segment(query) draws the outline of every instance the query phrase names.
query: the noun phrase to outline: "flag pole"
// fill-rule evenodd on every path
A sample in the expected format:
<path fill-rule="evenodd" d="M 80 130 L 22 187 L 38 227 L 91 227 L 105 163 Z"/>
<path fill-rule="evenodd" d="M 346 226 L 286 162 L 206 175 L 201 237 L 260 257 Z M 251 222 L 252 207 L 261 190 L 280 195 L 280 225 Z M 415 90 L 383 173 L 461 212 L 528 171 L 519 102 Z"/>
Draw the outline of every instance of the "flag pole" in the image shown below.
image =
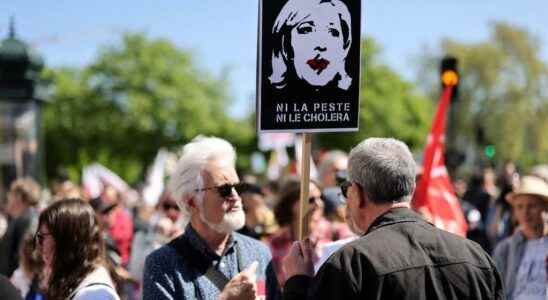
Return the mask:
<path fill-rule="evenodd" d="M 303 133 L 302 145 L 301 162 L 300 200 L 299 219 L 299 232 L 298 239 L 301 240 L 308 234 L 308 220 L 305 220 L 305 216 L 308 211 L 308 203 L 310 180 L 310 167 L 311 145 L 311 133 Z"/>

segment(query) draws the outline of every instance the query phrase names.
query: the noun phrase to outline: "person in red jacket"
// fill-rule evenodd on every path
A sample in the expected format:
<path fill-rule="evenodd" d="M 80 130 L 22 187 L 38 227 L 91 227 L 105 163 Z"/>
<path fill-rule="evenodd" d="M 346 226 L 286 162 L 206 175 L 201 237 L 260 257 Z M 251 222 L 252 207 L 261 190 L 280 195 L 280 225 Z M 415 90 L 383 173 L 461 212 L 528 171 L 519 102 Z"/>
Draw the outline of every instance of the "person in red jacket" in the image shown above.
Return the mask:
<path fill-rule="evenodd" d="M 107 186 L 104 190 L 101 196 L 102 206 L 110 206 L 106 218 L 109 235 L 114 240 L 117 249 L 121 257 L 121 263 L 125 267 L 129 260 L 131 250 L 131 246 L 133 238 L 133 220 L 131 215 L 120 201 L 120 196 L 117 190 L 110 186 Z"/>

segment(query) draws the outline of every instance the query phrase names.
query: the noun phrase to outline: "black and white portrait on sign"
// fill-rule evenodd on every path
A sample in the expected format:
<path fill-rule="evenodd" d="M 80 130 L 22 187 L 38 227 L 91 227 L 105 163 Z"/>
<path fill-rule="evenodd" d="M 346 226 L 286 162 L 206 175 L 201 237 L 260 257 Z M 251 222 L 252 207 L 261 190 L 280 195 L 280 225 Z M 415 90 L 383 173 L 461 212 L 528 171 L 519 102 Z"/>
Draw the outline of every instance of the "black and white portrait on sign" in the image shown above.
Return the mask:
<path fill-rule="evenodd" d="M 317 0 L 313 1 L 289 0 L 283 7 L 276 19 L 272 32 L 274 42 L 272 52 L 272 73 L 269 78 L 271 84 L 277 88 L 283 88 L 292 80 L 301 80 L 316 88 L 332 84 L 346 91 L 352 83 L 352 79 L 345 70 L 345 60 L 352 42 L 351 29 L 351 18 L 347 6 L 339 0 Z"/>
<path fill-rule="evenodd" d="M 259 131 L 327 132 L 332 131 L 358 131 L 360 52 L 360 0 L 261 0 L 260 8 L 259 41 L 257 121 Z"/>

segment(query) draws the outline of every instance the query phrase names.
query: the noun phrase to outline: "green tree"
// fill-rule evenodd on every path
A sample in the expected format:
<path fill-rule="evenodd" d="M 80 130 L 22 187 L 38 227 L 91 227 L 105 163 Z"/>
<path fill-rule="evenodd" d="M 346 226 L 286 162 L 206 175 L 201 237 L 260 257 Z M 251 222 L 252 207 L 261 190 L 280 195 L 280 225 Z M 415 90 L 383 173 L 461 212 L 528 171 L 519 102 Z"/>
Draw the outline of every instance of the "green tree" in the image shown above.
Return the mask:
<path fill-rule="evenodd" d="M 319 134 L 316 141 L 319 146 L 327 148 L 337 148 L 348 151 L 351 147 L 368 137 L 375 136 L 394 137 L 405 141 L 412 150 L 418 150 L 424 146 L 432 117 L 433 109 L 432 102 L 418 92 L 413 84 L 405 80 L 387 65 L 382 63 L 379 58 L 381 51 L 380 47 L 375 43 L 373 39 L 369 38 L 362 41 L 361 46 L 361 61 L 360 96 L 359 131 L 352 133 L 337 133 Z"/>
<path fill-rule="evenodd" d="M 96 60 L 82 69 L 62 68 L 47 71 L 45 77 L 52 83 L 53 91 L 50 104 L 46 106 L 44 114 L 46 145 L 46 160 L 48 176 L 54 176 L 59 167 L 69 168 L 73 177 L 77 177 L 84 165 L 97 161 L 104 164 L 132 183 L 140 178 L 160 147 L 176 148 L 199 134 L 227 137 L 238 147 L 247 147 L 253 135 L 252 128 L 240 126 L 243 121 L 233 120 L 227 113 L 227 107 L 231 104 L 227 77 L 216 78 L 196 66 L 195 60 L 190 52 L 176 47 L 170 41 L 162 39 L 151 39 L 141 33 L 130 33 L 123 36 L 121 43 L 104 47 Z"/>
<path fill-rule="evenodd" d="M 490 38 L 484 42 L 466 43 L 444 38 L 438 49 L 428 51 L 422 56 L 419 70 L 421 86 L 432 95 L 439 93 L 438 64 L 444 53 L 458 57 L 461 76 L 460 87 L 460 100 L 455 105 L 455 124 L 458 146 L 477 144 L 477 153 L 481 153 L 484 146 L 488 144 L 494 144 L 496 151 L 494 159 L 499 162 L 510 160 L 518 161 L 526 166 L 539 162 L 548 157 L 548 144 L 545 137 L 548 124 L 547 64 L 540 57 L 540 41 L 525 29 L 500 22 L 491 23 L 492 32 Z"/>

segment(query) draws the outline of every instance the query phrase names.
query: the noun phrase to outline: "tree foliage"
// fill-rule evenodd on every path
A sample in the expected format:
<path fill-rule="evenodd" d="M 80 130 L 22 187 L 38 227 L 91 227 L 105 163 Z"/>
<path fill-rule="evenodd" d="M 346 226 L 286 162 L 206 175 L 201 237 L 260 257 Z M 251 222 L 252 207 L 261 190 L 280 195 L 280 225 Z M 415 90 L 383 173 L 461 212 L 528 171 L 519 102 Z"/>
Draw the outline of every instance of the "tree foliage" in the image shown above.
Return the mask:
<path fill-rule="evenodd" d="M 439 93 L 438 65 L 441 58 L 445 53 L 458 57 L 461 76 L 460 87 L 460 100 L 453 106 L 456 110 L 455 126 L 457 134 L 458 147 L 463 151 L 464 146 L 477 144 L 475 153 L 481 153 L 482 147 L 488 144 L 494 144 L 496 151 L 494 159 L 500 162 L 507 160 L 519 161 L 526 166 L 545 160 L 548 155 L 548 143 L 545 138 L 548 127 L 548 65 L 542 59 L 540 53 L 540 41 L 525 29 L 500 22 L 491 23 L 492 34 L 487 41 L 469 43 L 446 39 L 441 42 L 439 49 L 426 52 L 422 57 L 419 72 L 419 81 L 430 94 Z"/>
<path fill-rule="evenodd" d="M 353 133 L 341 133 L 319 134 L 317 139 L 320 146 L 327 148 L 338 148 L 344 150 L 348 150 L 367 137 L 377 136 L 382 137 L 393 137 L 403 140 L 414 150 L 418 150 L 424 146 L 432 117 L 433 109 L 432 102 L 416 91 L 414 84 L 405 80 L 397 73 L 385 64 L 380 61 L 380 47 L 370 38 L 362 41 L 361 50 L 360 106 L 359 121 L 360 131 Z"/>
<path fill-rule="evenodd" d="M 139 180 L 160 147 L 175 149 L 199 134 L 227 137 L 238 147 L 247 147 L 253 135 L 252 128 L 230 117 L 227 113 L 230 102 L 227 78 L 216 78 L 196 66 L 195 59 L 189 51 L 178 48 L 169 41 L 162 39 L 151 39 L 141 33 L 130 33 L 123 36 L 121 43 L 103 48 L 96 60 L 82 69 L 60 68 L 48 70 L 44 76 L 51 82 L 53 93 L 44 112 L 44 127 L 46 142 L 46 167 L 49 176 L 54 176 L 60 167 L 68 168 L 73 177 L 77 177 L 82 167 L 93 161 L 103 163 L 130 182 Z"/>
<path fill-rule="evenodd" d="M 78 179 L 82 167 L 94 161 L 98 161 L 112 169 L 130 182 L 138 181 L 160 147 L 175 149 L 198 134 L 214 135 L 226 138 L 236 146 L 239 156 L 238 163 L 239 169 L 247 169 L 249 165 L 249 154 L 256 150 L 256 140 L 253 123 L 248 120 L 234 120 L 227 115 L 227 107 L 231 104 L 226 77 L 216 78 L 197 67 L 192 53 L 174 46 L 171 42 L 161 39 L 151 39 L 142 34 L 125 34 L 119 44 L 105 47 L 92 63 L 82 68 L 59 68 L 47 70 L 44 77 L 50 81 L 53 93 L 44 113 L 46 144 L 46 163 L 48 176 L 55 176 L 60 167 L 67 168 L 74 179 Z M 418 92 L 413 84 L 405 80 L 380 60 L 380 48 L 371 38 L 361 42 L 362 51 L 360 87 L 360 131 L 353 133 L 317 134 L 314 139 L 318 146 L 325 148 L 336 148 L 347 150 L 369 136 L 391 136 L 407 142 L 413 150 L 421 149 L 424 145 L 432 117 L 433 107 L 432 102 Z"/>

